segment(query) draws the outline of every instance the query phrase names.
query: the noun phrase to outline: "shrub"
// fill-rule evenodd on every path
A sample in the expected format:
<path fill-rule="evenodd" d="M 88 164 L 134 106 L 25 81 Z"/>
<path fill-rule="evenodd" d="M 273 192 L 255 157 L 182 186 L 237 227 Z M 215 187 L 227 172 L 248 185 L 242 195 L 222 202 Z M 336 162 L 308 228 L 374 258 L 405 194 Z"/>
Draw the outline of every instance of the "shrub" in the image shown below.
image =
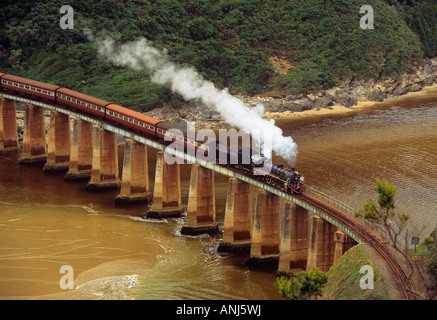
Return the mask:
<path fill-rule="evenodd" d="M 283 276 L 276 279 L 275 284 L 283 298 L 289 300 L 306 300 L 312 297 L 321 295 L 322 286 L 326 283 L 328 279 L 326 273 L 325 273 L 318 270 L 305 272 L 307 271 L 298 272 L 295 276 L 289 277 L 285 277 Z"/>

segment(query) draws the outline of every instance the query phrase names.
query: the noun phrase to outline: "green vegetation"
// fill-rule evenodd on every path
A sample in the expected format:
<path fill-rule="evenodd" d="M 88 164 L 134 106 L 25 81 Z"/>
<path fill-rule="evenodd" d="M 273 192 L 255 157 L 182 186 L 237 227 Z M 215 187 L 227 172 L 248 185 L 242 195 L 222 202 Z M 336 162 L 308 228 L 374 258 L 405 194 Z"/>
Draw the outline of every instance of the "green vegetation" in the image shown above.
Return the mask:
<path fill-rule="evenodd" d="M 425 262 L 425 270 L 426 272 L 434 283 L 435 290 L 437 291 L 437 247 L 435 239 L 437 228 L 432 233 L 424 239 L 423 243 L 417 247 L 415 255 L 416 254 L 419 259 L 423 259 Z"/>
<path fill-rule="evenodd" d="M 168 103 L 176 105 L 182 100 L 170 93 L 170 89 L 154 85 L 146 73 L 123 70 L 97 58 L 96 49 L 87 39 L 83 32 L 85 26 L 91 26 L 96 31 L 106 30 L 110 34 L 117 32 L 123 42 L 144 37 L 160 49 L 166 49 L 173 61 L 191 65 L 220 88 L 227 87 L 233 93 L 257 94 L 272 92 L 287 94 L 328 88 L 346 79 L 363 79 L 396 77 L 423 63 L 423 58 L 435 56 L 437 52 L 436 0 L 383 1 L 369 0 L 365 4 L 372 5 L 375 13 L 375 30 L 363 30 L 359 27 L 361 0 L 337 0 L 333 1 L 311 0 L 278 1 L 268 0 L 99 0 L 92 1 L 76 0 L 69 3 L 74 9 L 74 30 L 63 30 L 59 27 L 60 7 L 66 3 L 61 0 L 5 0 L 0 15 L 0 70 L 76 89 L 122 105 L 144 111 Z M 273 56 L 285 61 L 289 67 L 284 73 L 277 72 L 271 62 Z"/>
<path fill-rule="evenodd" d="M 430 236 L 425 238 L 423 245 L 419 246 L 416 251 L 410 249 L 405 241 L 400 241 L 402 237 L 408 237 L 410 216 L 404 212 L 398 212 L 396 209 L 396 186 L 390 184 L 385 180 L 376 179 L 376 183 L 374 190 L 378 193 L 377 206 L 372 199 L 363 205 L 363 209 L 357 211 L 355 215 L 373 223 L 374 228 L 381 230 L 393 246 L 393 248 L 403 256 L 404 269 L 410 282 L 412 283 L 414 273 L 420 277 L 420 287 L 411 284 L 411 286 L 406 288 L 410 293 L 414 294 L 420 299 L 432 297 L 432 291 L 426 283 L 425 273 L 429 274 L 433 277 L 435 273 L 435 267 L 437 264 L 435 261 L 435 255 L 429 259 L 425 257 L 429 256 L 430 256 L 432 248 L 435 251 L 434 237 Z M 420 263 L 414 263 L 412 256 L 421 256 L 430 261 L 425 267 Z"/>
<path fill-rule="evenodd" d="M 379 270 L 373 264 L 361 246 L 354 246 L 345 253 L 330 269 L 327 274 L 328 280 L 323 290 L 323 295 L 326 299 L 335 300 L 388 300 L 389 298 Z M 374 274 L 374 284 L 373 289 L 361 289 L 360 280 L 365 274 L 360 273 L 361 266 L 368 265 L 372 267 Z"/>
<path fill-rule="evenodd" d="M 425 1 L 414 0 L 412 1 L 400 1 L 389 1 L 389 4 L 395 5 L 399 13 L 404 19 L 411 30 L 419 36 L 421 43 L 421 47 L 426 57 L 435 57 L 437 54 L 437 24 L 435 23 L 437 15 L 437 0 Z"/>
<path fill-rule="evenodd" d="M 396 186 L 390 184 L 385 180 L 376 179 L 376 185 L 373 189 L 378 193 L 377 206 L 372 199 L 364 204 L 363 210 L 356 211 L 356 216 L 362 217 L 364 219 L 372 221 L 376 225 L 381 226 L 386 233 L 390 241 L 393 245 L 395 249 L 400 250 L 404 255 L 404 253 L 399 247 L 398 238 L 405 229 L 410 216 L 404 212 L 399 213 L 395 209 L 395 204 Z"/>
<path fill-rule="evenodd" d="M 313 271 L 307 272 L 299 272 L 293 277 L 289 277 L 281 276 L 276 279 L 275 284 L 283 298 L 289 300 L 305 300 L 322 296 L 322 298 L 330 300 L 388 300 L 389 298 L 386 287 L 380 272 L 372 262 L 361 245 L 357 245 L 348 250 L 340 259 L 338 259 L 328 272 Z M 373 289 L 362 289 L 360 283 L 361 279 L 367 274 L 360 273 L 360 268 L 366 265 L 373 267 Z"/>
<path fill-rule="evenodd" d="M 427 263 L 425 267 L 427 272 L 431 277 L 434 282 L 435 289 L 437 290 L 437 247 L 434 246 L 434 248 L 430 256 L 429 262 Z"/>
<path fill-rule="evenodd" d="M 278 288 L 281 295 L 284 299 L 291 300 L 307 300 L 313 297 L 320 296 L 322 292 L 322 286 L 327 282 L 328 278 L 326 273 L 325 273 L 318 270 L 314 271 L 304 271 L 296 273 L 296 275 L 291 277 L 282 276 L 277 278 L 274 285 Z"/>

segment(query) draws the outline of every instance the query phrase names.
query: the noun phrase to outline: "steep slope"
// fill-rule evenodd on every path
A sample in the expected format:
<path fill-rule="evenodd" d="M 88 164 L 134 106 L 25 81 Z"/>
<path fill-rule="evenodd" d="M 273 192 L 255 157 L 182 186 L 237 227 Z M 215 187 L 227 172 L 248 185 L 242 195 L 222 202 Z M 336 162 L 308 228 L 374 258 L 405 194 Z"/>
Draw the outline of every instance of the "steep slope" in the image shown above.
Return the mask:
<path fill-rule="evenodd" d="M 361 80 L 397 77 L 423 64 L 423 57 L 437 55 L 437 1 L 391 1 L 371 0 L 365 2 L 374 9 L 374 30 L 360 28 L 362 1 L 350 0 L 324 1 L 320 0 L 292 1 L 255 0 L 118 0 L 74 1 L 74 29 L 60 29 L 59 21 L 63 15 L 58 11 L 65 2 L 60 0 L 6 0 L 0 13 L 0 69 L 5 71 L 91 93 L 101 98 L 144 111 L 167 104 L 178 105 L 182 98 L 171 94 L 169 90 L 152 83 L 146 71 L 138 72 L 117 68 L 96 57 L 96 47 L 85 37 L 85 27 L 90 27 L 95 31 L 104 31 L 125 41 L 144 37 L 169 54 L 174 61 L 192 66 L 221 88 L 228 87 L 231 92 L 248 94 L 273 92 L 281 94 L 299 93 L 328 88 L 348 79 Z"/>

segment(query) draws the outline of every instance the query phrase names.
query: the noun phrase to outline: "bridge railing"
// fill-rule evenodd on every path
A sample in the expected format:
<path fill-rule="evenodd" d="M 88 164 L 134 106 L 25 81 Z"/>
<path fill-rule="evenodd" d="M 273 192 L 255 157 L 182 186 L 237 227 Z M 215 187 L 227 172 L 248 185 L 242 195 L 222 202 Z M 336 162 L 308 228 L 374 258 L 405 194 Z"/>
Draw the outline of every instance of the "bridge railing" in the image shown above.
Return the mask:
<path fill-rule="evenodd" d="M 11 95 L 7 93 L 0 92 L 0 97 L 5 97 L 14 100 L 37 105 L 46 109 L 56 111 L 76 117 L 85 121 L 90 122 L 103 128 L 104 129 L 132 139 L 139 142 L 165 152 L 166 146 L 130 131 L 117 127 L 87 115 L 69 110 L 55 104 L 51 104 L 39 101 L 35 101 L 22 96 Z M 236 178 L 249 183 L 257 187 L 262 188 L 279 196 L 300 205 L 305 206 L 305 203 L 285 192 L 279 190 L 273 187 L 224 167 L 219 166 L 197 158 L 178 150 L 170 149 L 170 153 L 175 156 L 200 165 L 225 175 Z M 351 207 L 344 203 L 318 190 L 307 186 L 305 191 L 351 215 L 354 215 L 356 211 Z M 317 213 L 339 228 L 345 227 L 339 223 L 317 210 Z M 359 242 L 359 237 L 346 228 L 342 229 Z"/>
<path fill-rule="evenodd" d="M 312 187 L 308 186 L 306 186 L 305 192 L 309 193 L 326 202 L 342 210 L 348 214 L 354 216 L 357 211 L 357 210 L 346 204 Z M 386 233 L 378 224 L 372 223 L 372 220 L 362 219 L 360 219 L 364 224 L 380 233 L 381 235 L 386 236 Z"/>
<path fill-rule="evenodd" d="M 350 206 L 318 190 L 312 187 L 306 185 L 305 192 L 309 193 L 326 202 L 338 208 L 351 215 L 355 215 L 356 210 Z"/>

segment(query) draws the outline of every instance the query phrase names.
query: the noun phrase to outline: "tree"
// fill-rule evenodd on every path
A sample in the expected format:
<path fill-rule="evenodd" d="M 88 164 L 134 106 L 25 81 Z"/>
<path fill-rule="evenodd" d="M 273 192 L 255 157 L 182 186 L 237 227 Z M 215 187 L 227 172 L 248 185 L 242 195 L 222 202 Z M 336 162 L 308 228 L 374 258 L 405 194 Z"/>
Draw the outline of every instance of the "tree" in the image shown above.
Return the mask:
<path fill-rule="evenodd" d="M 398 243 L 399 235 L 404 231 L 410 216 L 404 212 L 398 213 L 395 209 L 395 197 L 397 189 L 396 186 L 390 184 L 385 180 L 376 179 L 376 185 L 374 189 L 378 194 L 377 203 L 378 201 L 378 206 L 371 200 L 364 204 L 363 211 L 358 211 L 356 215 L 368 220 L 377 225 L 382 225 L 384 230 L 387 234 L 390 241 L 397 250 L 399 245 Z"/>
<path fill-rule="evenodd" d="M 327 282 L 328 278 L 326 273 L 318 270 L 306 272 L 307 271 L 298 272 L 295 276 L 291 277 L 282 276 L 277 278 L 274 285 L 278 288 L 281 295 L 284 299 L 291 300 L 306 300 L 312 297 L 321 295 L 321 290 L 323 285 Z"/>
<path fill-rule="evenodd" d="M 390 184 L 385 180 L 376 179 L 376 185 L 373 189 L 378 193 L 377 204 L 375 204 L 373 200 L 370 200 L 364 204 L 363 209 L 357 211 L 355 215 L 371 222 L 373 227 L 378 228 L 383 232 L 393 246 L 404 258 L 409 270 L 407 277 L 410 281 L 414 272 L 418 273 L 422 279 L 423 283 L 426 288 L 426 282 L 424 277 L 425 273 L 421 268 L 420 265 L 413 262 L 408 246 L 407 240 L 408 230 L 408 224 L 410 217 L 407 213 L 403 212 L 399 213 L 396 209 L 396 186 Z M 412 288 L 405 288 L 410 292 L 420 297 L 422 296 Z M 404 234 L 404 245 L 401 245 L 400 236 Z M 428 292 L 429 295 L 429 288 L 427 288 Z"/>
<path fill-rule="evenodd" d="M 434 282 L 436 288 L 437 290 L 437 246 L 435 247 L 434 247 L 432 255 L 431 255 L 429 263 L 425 266 L 427 273 L 430 275 Z"/>
<path fill-rule="evenodd" d="M 434 284 L 436 292 L 437 292 L 437 239 L 437 226 L 432 233 L 431 234 L 431 235 L 426 238 L 425 239 L 425 244 L 428 248 L 432 250 L 432 252 L 429 258 L 428 262 L 425 266 L 425 270 L 430 276 L 434 282 Z"/>

